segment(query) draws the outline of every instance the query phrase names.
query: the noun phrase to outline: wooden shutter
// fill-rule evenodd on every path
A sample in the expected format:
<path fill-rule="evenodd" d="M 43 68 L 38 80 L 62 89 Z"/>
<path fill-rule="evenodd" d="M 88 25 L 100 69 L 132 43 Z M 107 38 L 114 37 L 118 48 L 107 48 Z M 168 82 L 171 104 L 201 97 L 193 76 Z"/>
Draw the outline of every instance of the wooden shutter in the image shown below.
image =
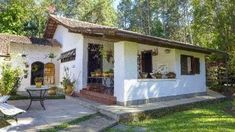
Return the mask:
<path fill-rule="evenodd" d="M 198 58 L 194 58 L 195 72 L 193 73 L 197 74 L 200 74 L 200 59 Z"/>
<path fill-rule="evenodd" d="M 185 55 L 181 55 L 181 75 L 186 75 L 199 74 L 200 72 L 200 63 L 199 58 L 195 58 L 192 56 Z"/>

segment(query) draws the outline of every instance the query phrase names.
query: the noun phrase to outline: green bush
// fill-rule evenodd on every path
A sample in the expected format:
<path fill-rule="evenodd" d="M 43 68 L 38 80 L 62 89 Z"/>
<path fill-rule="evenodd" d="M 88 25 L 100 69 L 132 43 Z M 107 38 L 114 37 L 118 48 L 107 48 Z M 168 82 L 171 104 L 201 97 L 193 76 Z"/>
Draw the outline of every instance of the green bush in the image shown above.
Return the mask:
<path fill-rule="evenodd" d="M 22 72 L 20 68 L 16 68 L 11 65 L 11 63 L 4 63 L 1 67 L 2 72 L 1 70 L 0 83 L 0 94 L 3 95 L 15 95 L 21 83 L 22 78 L 21 77 Z"/>

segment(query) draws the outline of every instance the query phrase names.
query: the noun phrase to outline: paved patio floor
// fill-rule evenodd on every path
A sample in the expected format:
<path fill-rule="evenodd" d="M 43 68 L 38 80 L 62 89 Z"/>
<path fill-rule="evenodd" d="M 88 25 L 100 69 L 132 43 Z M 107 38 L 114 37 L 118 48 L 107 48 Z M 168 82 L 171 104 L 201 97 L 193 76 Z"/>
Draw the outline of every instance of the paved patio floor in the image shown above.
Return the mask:
<path fill-rule="evenodd" d="M 32 103 L 31 107 L 27 112 L 20 115 L 18 115 L 18 123 L 17 123 L 13 120 L 8 121 L 11 125 L 8 126 L 0 129 L 0 131 L 36 131 L 40 129 L 49 127 L 50 126 L 57 125 L 63 122 L 71 120 L 82 117 L 83 116 L 92 114 L 96 113 L 95 111 L 91 110 L 80 105 L 76 100 L 66 99 L 59 99 L 57 100 L 47 100 L 43 103 L 45 103 L 46 110 L 43 110 L 39 102 L 37 101 Z M 16 101 L 10 101 L 7 103 L 14 105 L 19 108 L 23 109 L 27 108 L 29 104 L 29 100 L 18 100 Z"/>

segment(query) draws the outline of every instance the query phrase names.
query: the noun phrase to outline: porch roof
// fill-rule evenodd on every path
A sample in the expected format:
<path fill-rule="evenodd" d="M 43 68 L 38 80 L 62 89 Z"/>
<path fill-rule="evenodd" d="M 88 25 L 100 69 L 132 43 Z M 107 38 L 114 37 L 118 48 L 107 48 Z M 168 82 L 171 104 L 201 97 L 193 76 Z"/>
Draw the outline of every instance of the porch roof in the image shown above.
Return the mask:
<path fill-rule="evenodd" d="M 171 40 L 153 36 L 140 34 L 140 33 L 124 30 L 113 27 L 105 26 L 91 23 L 77 20 L 69 18 L 61 17 L 53 15 L 49 15 L 46 28 L 44 35 L 45 38 L 53 38 L 55 32 L 58 25 L 61 25 L 65 27 L 70 31 L 68 32 L 79 33 L 90 36 L 101 37 L 111 39 L 115 41 L 130 41 L 148 45 L 160 46 L 161 47 L 173 48 L 191 51 L 209 54 L 214 52 L 221 53 L 225 54 L 225 52 L 213 49 L 205 48 L 195 45 L 178 41 Z"/>
<path fill-rule="evenodd" d="M 57 40 L 53 39 L 45 38 L 41 38 L 31 37 L 23 36 L 8 34 L 0 33 L 0 44 L 3 43 L 10 43 L 25 44 L 32 44 L 41 45 L 56 46 L 61 46 L 61 45 Z"/>

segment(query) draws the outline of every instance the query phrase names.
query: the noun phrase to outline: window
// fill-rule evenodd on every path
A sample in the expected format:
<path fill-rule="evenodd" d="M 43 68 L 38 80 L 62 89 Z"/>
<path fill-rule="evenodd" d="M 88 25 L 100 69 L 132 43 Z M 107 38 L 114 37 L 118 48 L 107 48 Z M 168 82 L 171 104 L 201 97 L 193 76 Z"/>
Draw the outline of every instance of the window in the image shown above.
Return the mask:
<path fill-rule="evenodd" d="M 200 74 L 200 59 L 198 58 L 192 57 L 194 56 L 181 55 L 181 75 L 189 75 L 196 74 Z"/>

